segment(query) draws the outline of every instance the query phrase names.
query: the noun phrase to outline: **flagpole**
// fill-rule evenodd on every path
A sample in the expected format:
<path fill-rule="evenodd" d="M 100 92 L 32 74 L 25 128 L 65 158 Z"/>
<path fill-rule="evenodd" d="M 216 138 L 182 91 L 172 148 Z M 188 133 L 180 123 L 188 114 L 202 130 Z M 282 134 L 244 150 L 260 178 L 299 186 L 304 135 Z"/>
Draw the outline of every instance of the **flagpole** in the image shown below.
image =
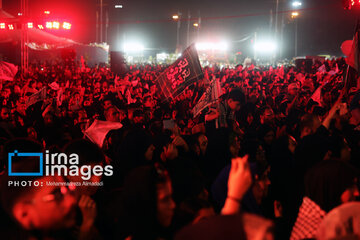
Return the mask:
<path fill-rule="evenodd" d="M 348 65 L 345 79 L 344 84 L 343 90 L 343 94 L 346 98 L 347 97 L 348 91 L 347 87 L 349 79 L 348 80 L 349 76 L 350 66 L 351 65 L 347 64 Z M 353 44 L 356 39 L 355 39 L 357 31 L 359 30 L 359 19 L 358 17 L 354 32 Z M 359 61 L 359 59 L 354 59 L 354 61 Z M 358 40 L 357 45 L 359 41 L 359 40 L 358 38 L 357 42 Z M 358 51 L 359 51 L 358 47 L 357 50 Z M 357 57 L 358 58 L 359 58 L 358 54 Z M 357 71 L 359 70 L 357 69 L 356 69 Z M 358 37 L 359 39 L 359 36 Z"/>
<path fill-rule="evenodd" d="M 345 78 L 343 90 L 343 94 L 346 98 L 347 97 L 348 91 L 346 91 L 348 82 L 349 71 L 350 69 L 350 64 L 349 66 L 348 64 Z"/>
<path fill-rule="evenodd" d="M 215 78 L 217 77 L 215 75 L 213 81 L 215 81 L 215 92 L 215 99 L 217 99 L 217 106 L 218 104 L 217 108 L 219 112 L 220 110 L 220 103 L 218 93 L 219 93 L 217 88 L 220 86 L 218 86 L 218 82 L 216 82 L 217 81 L 219 81 Z M 219 117 L 218 117 L 215 122 L 216 126 L 216 129 L 220 128 L 219 127 Z"/>

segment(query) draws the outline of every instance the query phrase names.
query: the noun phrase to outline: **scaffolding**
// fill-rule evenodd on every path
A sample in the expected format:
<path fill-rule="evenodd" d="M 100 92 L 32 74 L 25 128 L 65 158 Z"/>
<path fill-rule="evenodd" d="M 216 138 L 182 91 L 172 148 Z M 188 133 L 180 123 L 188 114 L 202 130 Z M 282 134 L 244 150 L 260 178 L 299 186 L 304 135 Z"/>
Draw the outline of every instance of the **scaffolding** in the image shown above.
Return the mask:
<path fill-rule="evenodd" d="M 29 42 L 27 25 L 26 21 L 24 21 L 28 16 L 28 0 L 21 0 L 21 7 L 22 19 L 20 20 L 21 28 L 21 73 L 24 77 L 28 71 L 29 61 L 29 55 L 28 44 Z"/>

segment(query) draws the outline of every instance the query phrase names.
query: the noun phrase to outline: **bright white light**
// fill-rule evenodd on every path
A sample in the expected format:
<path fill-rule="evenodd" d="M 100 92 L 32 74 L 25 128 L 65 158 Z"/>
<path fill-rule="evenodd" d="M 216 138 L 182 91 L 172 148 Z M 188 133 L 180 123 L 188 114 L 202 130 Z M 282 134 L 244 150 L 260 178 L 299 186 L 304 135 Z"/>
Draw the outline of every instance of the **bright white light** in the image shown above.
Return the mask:
<path fill-rule="evenodd" d="M 219 51 L 226 51 L 228 48 L 228 44 L 225 42 L 200 42 L 195 44 L 196 49 L 200 51 L 216 50 Z"/>
<path fill-rule="evenodd" d="M 228 44 L 225 42 L 220 42 L 215 48 L 215 50 L 219 50 L 226 51 L 228 48 Z"/>
<path fill-rule="evenodd" d="M 115 5 L 115 8 L 123 8 L 123 5 Z"/>
<path fill-rule="evenodd" d="M 46 28 L 51 29 L 53 28 L 52 22 L 46 22 Z"/>
<path fill-rule="evenodd" d="M 125 43 L 123 47 L 125 53 L 126 52 L 139 52 L 144 51 L 144 45 L 140 43 Z"/>
<path fill-rule="evenodd" d="M 200 42 L 195 44 L 196 49 L 200 51 L 205 50 L 207 50 L 211 48 L 211 44 L 210 43 Z"/>
<path fill-rule="evenodd" d="M 271 53 L 275 51 L 276 49 L 276 44 L 274 42 L 268 41 L 267 42 L 263 41 L 265 42 L 258 42 L 254 45 L 255 51 L 265 53 Z"/>
<path fill-rule="evenodd" d="M 55 29 L 59 29 L 60 25 L 60 23 L 56 21 L 55 20 L 52 24 L 52 27 Z"/>
<path fill-rule="evenodd" d="M 297 18 L 299 16 L 299 12 L 292 12 L 291 14 L 291 18 Z"/>
<path fill-rule="evenodd" d="M 156 57 L 157 61 L 165 61 L 168 57 L 169 59 L 169 54 L 167 53 L 158 53 L 160 54 L 156 54 Z"/>
<path fill-rule="evenodd" d="M 292 4 L 293 7 L 299 7 L 303 4 L 302 3 L 298 1 L 294 1 Z"/>
<path fill-rule="evenodd" d="M 132 63 L 134 61 L 134 57 L 132 56 L 128 56 L 127 58 L 127 62 Z"/>
<path fill-rule="evenodd" d="M 71 28 L 71 24 L 67 22 L 63 22 L 63 26 L 62 24 L 63 29 L 70 30 Z"/>

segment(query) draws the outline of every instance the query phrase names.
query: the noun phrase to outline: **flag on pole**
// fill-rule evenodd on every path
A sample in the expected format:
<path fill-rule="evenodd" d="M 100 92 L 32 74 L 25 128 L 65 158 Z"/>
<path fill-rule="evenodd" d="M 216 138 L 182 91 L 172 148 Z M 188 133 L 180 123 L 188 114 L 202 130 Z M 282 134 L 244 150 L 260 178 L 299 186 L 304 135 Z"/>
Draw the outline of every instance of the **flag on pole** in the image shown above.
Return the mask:
<path fill-rule="evenodd" d="M 18 67 L 13 64 L 7 62 L 1 61 L 0 62 L 0 80 L 11 81 L 13 81 L 13 79 L 18 71 Z"/>
<path fill-rule="evenodd" d="M 96 119 L 89 128 L 86 129 L 84 133 L 85 136 L 94 143 L 101 147 L 102 147 L 105 138 L 109 131 L 122 128 L 122 124 L 118 122 L 102 121 Z"/>
<path fill-rule="evenodd" d="M 359 73 L 360 71 L 359 56 L 360 58 L 359 49 L 359 42 L 360 26 L 359 21 L 357 24 L 355 33 L 353 38 L 351 50 L 349 55 L 346 59 L 347 64 L 349 65 L 353 68 Z"/>
<path fill-rule="evenodd" d="M 324 64 L 320 66 L 317 71 L 321 73 L 326 73 L 326 68 L 325 64 Z"/>
<path fill-rule="evenodd" d="M 194 107 L 192 111 L 194 117 L 198 116 L 198 114 L 200 114 L 202 110 L 211 105 L 217 102 L 219 98 L 222 94 L 222 88 L 221 90 L 219 79 L 213 79 L 213 80 L 210 85 L 202 96 L 199 101 Z"/>
<path fill-rule="evenodd" d="M 191 85 L 197 80 L 203 76 L 202 68 L 201 67 L 196 49 L 194 43 L 184 51 L 179 59 L 178 59 L 170 66 L 156 79 L 163 93 L 165 98 L 170 99 L 176 98 L 179 95 L 189 86 Z"/>
<path fill-rule="evenodd" d="M 320 104 L 318 105 L 321 106 L 322 106 L 321 101 L 321 90 L 323 86 L 322 84 L 321 86 L 319 86 L 313 94 L 311 98 L 312 100 Z"/>
<path fill-rule="evenodd" d="M 359 57 L 360 57 L 359 50 L 360 24 L 358 20 L 356 27 L 354 36 L 352 41 L 351 50 L 347 52 L 349 54 L 346 59 L 346 62 L 348 65 L 345 78 L 344 83 L 343 93 L 346 94 L 348 93 L 351 87 L 359 85 L 357 79 L 360 72 L 360 68 Z M 342 45 L 342 49 L 344 53 L 345 47 L 345 41 Z"/>
<path fill-rule="evenodd" d="M 42 89 L 35 93 L 30 96 L 29 97 L 26 102 L 26 108 L 27 108 L 32 105 L 40 101 L 41 101 L 45 100 L 46 96 L 46 87 L 43 87 Z"/>
<path fill-rule="evenodd" d="M 57 84 L 55 80 L 54 82 L 53 82 L 50 84 L 48 84 L 50 88 L 54 90 L 54 91 L 58 91 L 60 88 L 59 84 L 58 83 Z"/>

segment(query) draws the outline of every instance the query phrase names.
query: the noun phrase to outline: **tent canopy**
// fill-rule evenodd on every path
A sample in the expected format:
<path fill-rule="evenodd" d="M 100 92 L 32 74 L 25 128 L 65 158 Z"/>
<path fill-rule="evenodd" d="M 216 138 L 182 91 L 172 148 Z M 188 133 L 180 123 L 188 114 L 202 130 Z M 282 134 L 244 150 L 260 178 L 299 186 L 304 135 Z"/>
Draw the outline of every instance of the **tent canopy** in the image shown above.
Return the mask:
<path fill-rule="evenodd" d="M 77 44 L 77 43 L 69 39 L 59 37 L 44 31 L 38 29 L 32 28 L 34 29 L 27 29 L 28 33 L 29 43 L 43 44 L 54 45 L 57 47 L 67 47 L 72 45 Z M 0 30 L 1 31 L 0 38 L 0 43 L 16 42 L 20 42 L 21 40 L 21 30 L 16 29 L 14 30 Z M 15 23 L 17 20 L 15 17 L 1 9 L 0 10 L 0 20 L 7 21 L 12 18 Z"/>

